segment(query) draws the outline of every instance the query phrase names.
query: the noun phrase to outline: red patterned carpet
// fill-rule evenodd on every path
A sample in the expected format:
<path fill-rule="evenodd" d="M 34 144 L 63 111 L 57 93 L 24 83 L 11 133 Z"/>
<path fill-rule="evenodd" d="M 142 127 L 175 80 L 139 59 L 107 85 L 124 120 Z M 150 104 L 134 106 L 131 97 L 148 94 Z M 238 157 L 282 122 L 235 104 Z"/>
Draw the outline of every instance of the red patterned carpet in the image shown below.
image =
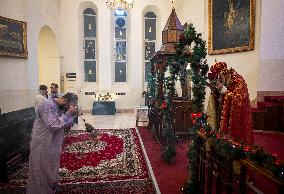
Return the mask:
<path fill-rule="evenodd" d="M 99 130 L 101 137 L 99 140 L 93 138 L 88 132 L 76 130 L 69 131 L 65 139 L 61 156 L 60 181 L 59 189 L 57 193 L 62 194 L 94 194 L 98 193 L 111 194 L 150 194 L 155 193 L 155 188 L 149 174 L 141 147 L 136 129 L 101 129 Z M 3 192 L 12 193 L 25 193 L 25 184 L 27 177 L 27 163 L 17 172 L 10 176 L 10 184 L 5 186 L 7 188 Z"/>
<path fill-rule="evenodd" d="M 139 140 L 135 129 L 112 130 L 106 129 L 104 130 L 100 130 L 101 136 L 99 140 L 94 141 L 92 136 L 89 133 L 80 131 L 70 131 L 65 140 L 61 157 L 60 180 L 60 186 L 59 193 L 141 193 L 155 193 L 151 178 L 150 178 Z"/>

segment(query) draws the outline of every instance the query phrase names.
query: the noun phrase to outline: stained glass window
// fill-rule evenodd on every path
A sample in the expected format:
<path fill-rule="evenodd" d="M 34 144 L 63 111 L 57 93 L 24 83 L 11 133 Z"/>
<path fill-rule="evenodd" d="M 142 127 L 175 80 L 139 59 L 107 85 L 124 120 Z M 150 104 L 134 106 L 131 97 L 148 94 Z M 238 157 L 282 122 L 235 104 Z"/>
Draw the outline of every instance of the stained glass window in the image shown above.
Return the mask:
<path fill-rule="evenodd" d="M 115 82 L 126 82 L 127 72 L 127 14 L 125 11 L 121 10 L 116 10 L 114 13 L 114 24 L 115 22 L 114 31 L 114 42 L 115 50 L 114 48 L 115 54 L 115 63 L 114 61 L 115 69 Z"/>
<path fill-rule="evenodd" d="M 145 48 L 144 67 L 144 81 L 147 82 L 149 78 L 150 72 L 151 74 L 150 68 L 151 70 L 150 62 L 151 61 L 149 61 L 154 54 L 156 49 L 156 27 L 157 17 L 155 13 L 151 11 L 148 11 L 144 16 L 144 22 L 145 26 L 144 33 L 144 44 Z"/>
<path fill-rule="evenodd" d="M 96 82 L 96 71 L 97 67 L 96 58 L 96 28 L 97 30 L 96 21 L 96 14 L 94 10 L 90 8 L 88 8 L 83 11 L 84 22 L 84 63 L 85 81 L 94 82 Z"/>
<path fill-rule="evenodd" d="M 91 82 L 96 82 L 96 61 L 85 61 L 84 64 L 85 80 Z"/>
<path fill-rule="evenodd" d="M 85 59 L 95 59 L 96 57 L 96 53 L 95 51 L 96 47 L 95 49 L 96 43 L 95 45 L 95 40 L 89 40 L 85 39 Z"/>
<path fill-rule="evenodd" d="M 151 41 L 152 42 L 145 41 L 145 60 L 150 60 L 153 55 L 154 55 L 155 51 L 155 42 Z"/>
<path fill-rule="evenodd" d="M 126 82 L 126 62 L 115 62 L 115 82 Z"/>
<path fill-rule="evenodd" d="M 125 61 L 126 59 L 126 41 L 117 41 L 116 44 L 116 61 Z"/>

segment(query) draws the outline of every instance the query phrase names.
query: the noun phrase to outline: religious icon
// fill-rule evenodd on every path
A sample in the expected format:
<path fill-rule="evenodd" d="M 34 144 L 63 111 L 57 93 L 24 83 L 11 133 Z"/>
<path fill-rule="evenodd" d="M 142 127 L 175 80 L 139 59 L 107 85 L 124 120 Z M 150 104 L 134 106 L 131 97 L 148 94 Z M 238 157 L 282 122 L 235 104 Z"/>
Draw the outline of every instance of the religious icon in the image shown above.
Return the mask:
<path fill-rule="evenodd" d="M 120 41 L 122 42 L 116 42 L 116 59 L 119 60 L 125 60 L 126 58 L 126 42 L 124 41 Z"/>
<path fill-rule="evenodd" d="M 234 24 L 234 21 L 238 14 L 237 10 L 234 9 L 233 2 L 231 1 L 229 1 L 229 11 L 225 12 L 224 17 L 225 15 L 225 22 L 224 26 L 230 30 L 231 30 Z"/>
<path fill-rule="evenodd" d="M 237 52 L 250 50 L 254 50 L 254 43 L 255 9 L 255 0 L 227 0 L 223 1 L 215 0 L 208 0 L 209 6 L 208 14 L 209 16 L 209 31 L 208 44 L 209 54 L 219 54 Z"/>

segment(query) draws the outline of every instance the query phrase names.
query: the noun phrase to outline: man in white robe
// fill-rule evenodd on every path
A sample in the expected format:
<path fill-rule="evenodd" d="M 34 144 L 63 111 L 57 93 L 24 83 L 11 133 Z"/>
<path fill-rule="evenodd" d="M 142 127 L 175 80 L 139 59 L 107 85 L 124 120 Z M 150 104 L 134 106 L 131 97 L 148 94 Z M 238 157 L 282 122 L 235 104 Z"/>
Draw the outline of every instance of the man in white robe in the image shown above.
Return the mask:
<path fill-rule="evenodd" d="M 47 86 L 43 85 L 40 85 L 39 88 L 39 90 L 36 96 L 34 102 L 34 106 L 36 110 L 38 106 L 42 101 L 43 101 L 48 98 L 48 93 Z"/>
<path fill-rule="evenodd" d="M 76 107 L 72 106 L 66 107 L 68 111 L 64 115 L 60 109 L 60 107 L 64 107 L 72 101 L 77 101 L 77 96 L 68 92 L 67 94 L 59 98 L 47 99 L 42 102 L 38 105 L 36 117 L 33 128 L 31 140 L 30 145 L 29 168 L 29 172 L 27 190 L 27 194 L 52 194 L 56 192 L 58 181 L 59 174 L 60 156 L 61 151 L 64 138 L 64 128 L 70 127 L 73 123 L 73 118 L 72 114 L 76 113 Z"/>

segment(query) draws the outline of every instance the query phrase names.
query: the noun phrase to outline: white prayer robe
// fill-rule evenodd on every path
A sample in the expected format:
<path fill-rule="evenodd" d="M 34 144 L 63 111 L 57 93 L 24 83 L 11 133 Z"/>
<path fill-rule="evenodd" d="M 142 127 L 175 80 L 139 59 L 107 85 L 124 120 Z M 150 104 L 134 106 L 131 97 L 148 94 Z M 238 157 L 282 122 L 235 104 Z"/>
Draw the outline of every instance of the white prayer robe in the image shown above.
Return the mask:
<path fill-rule="evenodd" d="M 46 99 L 41 103 L 39 104 L 32 132 L 32 136 L 30 144 L 29 169 L 27 192 L 29 194 L 50 194 L 55 193 L 58 181 L 59 173 L 60 159 L 60 155 L 64 138 L 64 128 L 65 128 L 73 124 L 73 117 L 68 113 L 62 115 L 55 101 Z"/>

